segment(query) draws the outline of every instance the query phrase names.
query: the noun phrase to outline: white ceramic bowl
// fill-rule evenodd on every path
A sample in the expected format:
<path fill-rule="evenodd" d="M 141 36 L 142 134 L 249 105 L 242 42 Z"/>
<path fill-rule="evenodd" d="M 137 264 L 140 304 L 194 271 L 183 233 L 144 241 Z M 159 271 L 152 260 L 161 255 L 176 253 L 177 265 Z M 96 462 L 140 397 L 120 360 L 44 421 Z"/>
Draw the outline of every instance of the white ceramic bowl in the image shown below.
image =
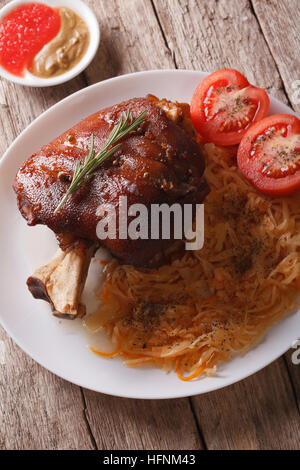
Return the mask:
<path fill-rule="evenodd" d="M 6 79 L 19 84 L 27 86 L 42 87 L 54 86 L 70 80 L 82 72 L 90 63 L 94 57 L 99 46 L 100 38 L 100 28 L 96 17 L 92 10 L 84 3 L 80 0 L 37 0 L 37 3 L 42 3 L 50 6 L 54 8 L 64 7 L 62 6 L 68 7 L 73 10 L 86 22 L 90 33 L 90 42 L 86 53 L 76 66 L 61 75 L 51 78 L 46 78 L 46 79 L 34 76 L 30 72 L 25 71 L 24 77 L 19 77 L 12 74 L 0 66 L 0 76 Z M 27 3 L 31 3 L 35 0 L 14 0 L 10 2 L 0 10 L 0 20 L 12 10 L 18 6 Z"/>

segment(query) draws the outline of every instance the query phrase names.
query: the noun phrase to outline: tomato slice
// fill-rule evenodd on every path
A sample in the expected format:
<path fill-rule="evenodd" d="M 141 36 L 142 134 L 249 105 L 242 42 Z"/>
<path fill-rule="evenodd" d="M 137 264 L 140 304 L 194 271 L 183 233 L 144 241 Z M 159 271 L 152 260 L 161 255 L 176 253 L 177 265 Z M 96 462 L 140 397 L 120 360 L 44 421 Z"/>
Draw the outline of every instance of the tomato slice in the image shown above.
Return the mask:
<path fill-rule="evenodd" d="M 207 141 L 212 142 L 218 145 L 227 146 L 238 144 L 249 127 L 254 123 L 268 115 L 270 100 L 265 90 L 251 85 L 245 77 L 239 72 L 233 69 L 224 69 L 213 73 L 204 79 L 197 88 L 192 99 L 190 109 L 192 121 L 196 129 Z"/>
<path fill-rule="evenodd" d="M 248 180 L 258 189 L 262 192 L 270 195 L 279 196 L 283 196 L 288 195 L 300 190 L 300 120 L 295 116 L 287 114 L 277 114 L 265 118 L 252 126 L 244 136 L 239 147 L 237 157 L 238 165 L 241 171 Z"/>

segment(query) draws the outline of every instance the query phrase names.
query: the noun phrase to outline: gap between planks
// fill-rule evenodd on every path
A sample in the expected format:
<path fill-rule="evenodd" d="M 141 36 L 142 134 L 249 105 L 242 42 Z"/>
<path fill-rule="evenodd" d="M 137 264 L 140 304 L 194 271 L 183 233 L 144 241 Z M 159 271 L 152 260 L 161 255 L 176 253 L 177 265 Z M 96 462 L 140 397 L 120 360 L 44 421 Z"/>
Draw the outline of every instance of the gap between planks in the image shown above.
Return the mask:
<path fill-rule="evenodd" d="M 163 22 L 160 17 L 158 9 L 155 5 L 154 0 L 151 0 L 151 3 L 156 20 L 162 36 L 162 38 L 166 47 L 170 53 L 174 66 L 178 68 L 176 57 L 176 49 L 172 48 L 168 40 L 168 35 L 166 30 L 164 29 Z M 253 6 L 249 2 L 249 9 L 254 17 L 260 31 L 262 37 L 265 43 L 268 48 L 268 51 L 273 61 L 279 76 L 281 80 L 280 86 L 287 100 L 288 98 L 282 78 L 277 65 L 271 52 L 265 37 L 262 31 L 262 29 L 257 17 L 254 13 Z M 206 447 L 206 443 L 202 432 L 200 424 L 195 412 L 193 403 L 193 399 L 189 399 L 189 400 L 199 435 L 202 441 L 204 446 Z M 290 384 L 294 392 L 293 394 L 296 401 L 295 391 L 292 380 L 286 365 L 285 363 L 285 368 L 287 371 L 289 378 Z"/>
<path fill-rule="evenodd" d="M 285 82 L 281 74 L 276 60 L 272 52 L 267 38 L 264 33 L 261 23 L 255 9 L 253 2 L 253 0 L 249 0 L 249 3 L 250 9 L 252 13 L 255 18 L 260 30 L 262 36 L 263 36 L 270 55 L 273 58 L 274 64 L 281 79 L 282 85 L 282 89 L 287 101 L 287 102 L 292 109 L 294 109 L 294 108 L 289 97 L 286 86 L 285 87 Z"/>
<path fill-rule="evenodd" d="M 97 445 L 96 440 L 93 434 L 89 421 L 87 414 L 87 406 L 85 397 L 84 393 L 84 389 L 80 386 L 79 388 L 80 390 L 83 406 L 83 416 L 87 429 L 87 431 L 90 437 L 91 443 L 94 449 L 95 450 L 99 450 Z"/>

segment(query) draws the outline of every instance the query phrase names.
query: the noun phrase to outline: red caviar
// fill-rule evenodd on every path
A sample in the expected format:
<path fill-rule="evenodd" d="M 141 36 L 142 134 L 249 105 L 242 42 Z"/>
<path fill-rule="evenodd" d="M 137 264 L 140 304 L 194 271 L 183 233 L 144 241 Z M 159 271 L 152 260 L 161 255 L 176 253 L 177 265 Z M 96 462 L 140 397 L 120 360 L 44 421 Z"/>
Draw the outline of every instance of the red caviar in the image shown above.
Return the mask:
<path fill-rule="evenodd" d="M 25 68 L 29 66 L 37 53 L 50 41 L 56 36 L 60 28 L 60 16 L 58 11 L 44 4 L 36 3 L 28 3 L 18 7 L 7 14 L 2 20 L 0 24 L 0 65 L 12 74 L 19 76 L 23 76 Z"/>

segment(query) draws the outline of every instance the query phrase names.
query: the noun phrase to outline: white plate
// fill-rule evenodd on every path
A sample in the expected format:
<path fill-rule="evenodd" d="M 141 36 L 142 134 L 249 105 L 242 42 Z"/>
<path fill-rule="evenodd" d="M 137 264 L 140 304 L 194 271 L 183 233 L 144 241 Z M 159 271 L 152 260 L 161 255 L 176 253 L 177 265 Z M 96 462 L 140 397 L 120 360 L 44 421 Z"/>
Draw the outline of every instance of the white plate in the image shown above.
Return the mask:
<path fill-rule="evenodd" d="M 80 0 L 39 0 L 39 3 L 43 3 L 53 8 L 68 7 L 73 10 L 85 21 L 88 27 L 90 35 L 90 42 L 86 52 L 80 61 L 72 68 L 68 71 L 55 77 L 49 78 L 41 78 L 36 76 L 25 70 L 24 77 L 19 77 L 10 73 L 0 65 L 0 75 L 4 78 L 10 81 L 26 86 L 45 87 L 57 85 L 63 83 L 72 79 L 82 72 L 90 63 L 93 59 L 99 46 L 100 38 L 100 30 L 98 21 L 94 13 L 85 3 Z M 26 3 L 32 3 L 32 0 L 12 0 L 0 10 L 0 20 L 15 8 Z"/>
<path fill-rule="evenodd" d="M 54 235 L 45 227 L 27 227 L 16 206 L 16 199 L 11 187 L 17 169 L 27 157 L 84 117 L 105 107 L 136 96 L 143 96 L 150 93 L 173 100 L 190 101 L 193 91 L 206 74 L 201 72 L 178 70 L 166 70 L 164 71 L 150 71 L 126 75 L 95 84 L 70 96 L 54 106 L 37 118 L 15 141 L 7 151 L 0 164 L 0 218 L 2 222 L 0 237 L 1 254 L 0 273 L 0 315 L 1 323 L 8 333 L 23 350 L 44 367 L 67 380 L 93 390 L 119 396 L 137 398 L 169 398 L 187 396 L 209 392 L 236 382 L 254 373 L 269 364 L 288 350 L 299 334 L 300 318 L 300 311 L 290 316 L 269 331 L 261 343 L 243 357 L 238 357 L 220 367 L 216 376 L 186 383 L 179 380 L 174 372 L 169 374 L 157 369 L 134 369 L 126 368 L 119 359 L 103 359 L 90 352 L 88 344 L 95 344 L 95 337 L 89 337 L 81 325 L 81 321 L 58 320 L 51 315 L 50 308 L 45 302 L 34 300 L 27 290 L 26 279 L 36 268 L 49 260 L 55 251 L 56 243 Z M 290 108 L 271 97 L 271 113 L 291 113 Z"/>

